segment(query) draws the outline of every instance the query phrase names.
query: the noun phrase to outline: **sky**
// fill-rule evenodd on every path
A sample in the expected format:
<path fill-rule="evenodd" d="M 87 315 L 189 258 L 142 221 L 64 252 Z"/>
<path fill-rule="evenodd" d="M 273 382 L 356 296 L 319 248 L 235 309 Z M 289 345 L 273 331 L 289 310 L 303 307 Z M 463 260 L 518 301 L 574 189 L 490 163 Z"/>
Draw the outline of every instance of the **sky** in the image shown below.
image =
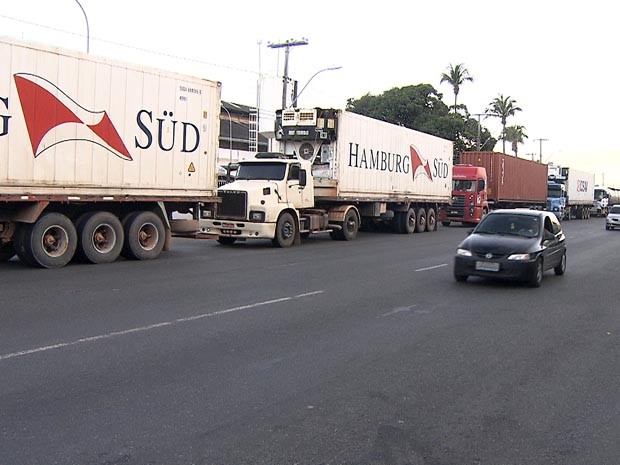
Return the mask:
<path fill-rule="evenodd" d="M 593 172 L 597 183 L 620 188 L 619 86 L 615 81 L 620 75 L 620 33 L 614 3 L 608 0 L 572 1 L 532 1 L 508 2 L 473 0 L 352 2 L 319 0 L 286 2 L 270 0 L 214 2 L 199 0 L 154 1 L 144 0 L 30 0 L 3 0 L 0 10 L 0 35 L 76 50 L 110 58 L 179 72 L 221 82 L 223 100 L 253 106 L 260 105 L 262 122 L 270 125 L 276 108 L 281 106 L 285 50 L 268 46 L 292 39 L 306 39 L 309 44 L 290 48 L 287 75 L 299 82 L 298 106 L 344 108 L 348 99 L 368 94 L 377 95 L 392 88 L 427 83 L 442 93 L 445 104 L 453 104 L 453 89 L 446 83 L 440 84 L 441 75 L 452 64 L 463 63 L 475 81 L 464 83 L 457 99 L 472 113 L 483 113 L 497 95 L 511 96 L 522 110 L 507 122 L 524 126 L 528 138 L 519 148 L 519 156 Z M 497 139 L 502 129 L 498 119 L 487 118 L 481 121 Z M 502 151 L 501 142 L 494 149 Z"/>

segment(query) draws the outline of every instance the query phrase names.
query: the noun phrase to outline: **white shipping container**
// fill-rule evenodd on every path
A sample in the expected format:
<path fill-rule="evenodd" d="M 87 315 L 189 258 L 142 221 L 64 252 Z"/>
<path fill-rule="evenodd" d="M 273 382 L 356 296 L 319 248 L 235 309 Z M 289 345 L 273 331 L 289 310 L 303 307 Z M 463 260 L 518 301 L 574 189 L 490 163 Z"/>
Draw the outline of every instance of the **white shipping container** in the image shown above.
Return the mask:
<path fill-rule="evenodd" d="M 453 145 L 451 141 L 346 111 L 338 111 L 338 121 L 337 140 L 333 156 L 334 176 L 332 180 L 337 182 L 337 197 L 374 200 L 397 201 L 401 200 L 418 201 L 448 202 L 451 195 L 451 182 L 453 159 Z M 317 189 L 317 196 L 330 195 L 328 190 Z M 321 186 L 320 180 L 317 185 Z"/>
<path fill-rule="evenodd" d="M 154 197 L 214 196 L 217 186 L 216 160 L 219 134 L 220 86 L 218 82 L 122 63 L 77 52 L 0 39 L 0 196 L 23 195 L 129 196 Z"/>
<path fill-rule="evenodd" d="M 594 174 L 588 172 L 580 171 L 569 168 L 568 173 L 568 178 L 566 184 L 569 205 L 592 205 L 594 198 Z"/>

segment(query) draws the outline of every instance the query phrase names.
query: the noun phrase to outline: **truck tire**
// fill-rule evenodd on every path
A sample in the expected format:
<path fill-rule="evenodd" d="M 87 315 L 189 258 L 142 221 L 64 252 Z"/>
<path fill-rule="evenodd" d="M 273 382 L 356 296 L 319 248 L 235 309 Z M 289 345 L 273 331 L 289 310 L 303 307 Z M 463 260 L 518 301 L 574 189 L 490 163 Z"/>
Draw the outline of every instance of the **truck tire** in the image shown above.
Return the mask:
<path fill-rule="evenodd" d="M 0 263 L 3 262 L 9 261 L 16 253 L 15 249 L 14 248 L 13 243 L 6 243 L 4 244 L 0 244 Z"/>
<path fill-rule="evenodd" d="M 429 208 L 427 212 L 426 227 L 426 231 L 431 232 L 436 230 L 436 214 L 434 209 L 433 208 Z"/>
<path fill-rule="evenodd" d="M 116 216 L 111 213 L 103 211 L 96 211 L 87 213 L 81 216 L 76 223 L 78 238 L 78 248 L 76 254 L 80 260 L 96 264 L 114 262 L 118 257 L 123 248 L 124 240 L 124 231 L 121 222 Z"/>
<path fill-rule="evenodd" d="M 290 213 L 284 212 L 279 216 L 276 226 L 275 237 L 272 241 L 275 246 L 283 248 L 290 247 L 294 242 L 297 231 L 297 226 L 293 217 Z"/>
<path fill-rule="evenodd" d="M 140 260 L 148 260 L 157 258 L 163 249 L 165 241 L 165 229 L 162 220 L 154 213 L 150 211 L 137 211 L 124 218 L 124 245 L 121 252 L 126 258 Z"/>
<path fill-rule="evenodd" d="M 23 238 L 23 242 L 22 246 L 27 249 L 34 262 L 35 266 L 39 266 L 43 268 L 59 268 L 65 266 L 74 256 L 77 246 L 77 233 L 75 227 L 70 219 L 63 214 L 57 213 L 48 213 L 41 216 L 29 229 Z"/>
<path fill-rule="evenodd" d="M 14 237 L 14 244 L 15 251 L 20 261 L 29 266 L 36 266 L 30 247 L 30 240 L 25 238 L 29 238 L 32 227 L 32 224 L 20 223 L 17 228 Z"/>
<path fill-rule="evenodd" d="M 416 216 L 414 208 L 410 208 L 405 212 L 400 212 L 398 220 L 399 226 L 399 232 L 402 234 L 410 234 L 414 232 L 416 227 Z"/>
<path fill-rule="evenodd" d="M 354 240 L 356 238 L 359 228 L 359 219 L 356 212 L 352 207 L 347 212 L 345 216 L 343 224 L 342 235 L 343 240 L 348 241 Z"/>
<path fill-rule="evenodd" d="M 417 217 L 416 224 L 416 232 L 421 233 L 425 231 L 426 229 L 426 213 L 425 208 L 421 207 L 417 209 L 416 219 Z"/>

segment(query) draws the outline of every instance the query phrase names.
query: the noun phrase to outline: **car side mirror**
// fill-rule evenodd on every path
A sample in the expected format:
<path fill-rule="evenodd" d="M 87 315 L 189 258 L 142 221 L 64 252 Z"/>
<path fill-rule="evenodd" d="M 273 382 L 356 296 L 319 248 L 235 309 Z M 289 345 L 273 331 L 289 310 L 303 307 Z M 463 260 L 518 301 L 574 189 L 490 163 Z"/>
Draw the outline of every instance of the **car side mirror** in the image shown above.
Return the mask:
<path fill-rule="evenodd" d="M 546 241 L 553 240 L 555 237 L 556 236 L 552 233 L 546 230 L 544 231 L 543 240 Z"/>
<path fill-rule="evenodd" d="M 306 170 L 300 170 L 299 177 L 299 184 L 301 187 L 305 187 L 307 184 L 307 174 Z"/>

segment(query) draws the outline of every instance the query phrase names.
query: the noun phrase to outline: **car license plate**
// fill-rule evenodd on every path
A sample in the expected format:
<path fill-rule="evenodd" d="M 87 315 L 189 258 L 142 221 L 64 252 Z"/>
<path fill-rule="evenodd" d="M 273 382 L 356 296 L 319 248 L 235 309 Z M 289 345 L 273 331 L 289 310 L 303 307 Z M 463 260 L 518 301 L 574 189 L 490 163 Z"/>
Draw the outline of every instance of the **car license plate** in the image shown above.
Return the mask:
<path fill-rule="evenodd" d="M 485 271 L 498 272 L 500 267 L 498 262 L 494 262 L 476 261 L 476 262 L 475 266 L 476 270 Z"/>
<path fill-rule="evenodd" d="M 222 226 L 223 228 L 227 228 L 232 229 L 234 228 L 234 224 L 232 223 L 223 223 Z"/>

